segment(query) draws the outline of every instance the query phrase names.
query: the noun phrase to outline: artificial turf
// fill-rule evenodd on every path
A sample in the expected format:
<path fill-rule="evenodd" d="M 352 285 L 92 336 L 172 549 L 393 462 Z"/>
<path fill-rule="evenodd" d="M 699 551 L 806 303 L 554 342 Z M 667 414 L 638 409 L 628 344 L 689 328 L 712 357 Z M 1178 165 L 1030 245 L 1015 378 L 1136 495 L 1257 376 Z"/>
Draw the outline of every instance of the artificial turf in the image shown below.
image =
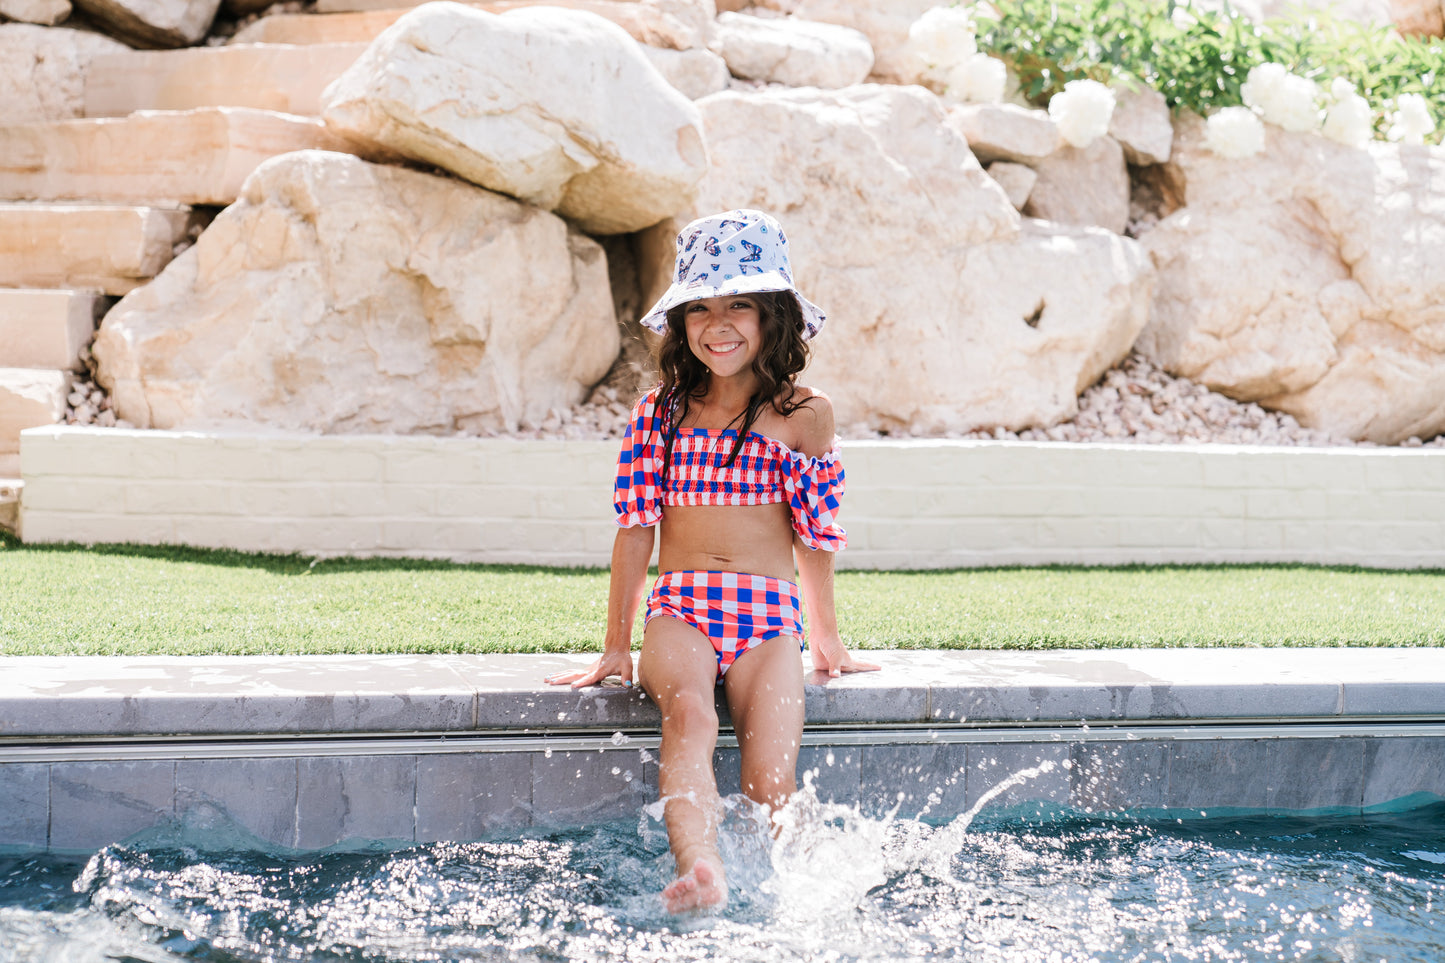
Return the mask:
<path fill-rule="evenodd" d="M 316 559 L 182 548 L 126 546 L 27 546 L 0 534 L 0 655 L 432 652 L 575 652 L 599 649 L 606 605 L 608 572 L 388 559 Z M 1205 565 L 1197 566 L 1045 567 L 916 572 L 839 572 L 835 595 L 846 642 L 854 648 L 1097 648 L 1145 646 L 1431 646 L 1445 644 L 1445 571 L 1388 571 L 1292 565 Z"/>

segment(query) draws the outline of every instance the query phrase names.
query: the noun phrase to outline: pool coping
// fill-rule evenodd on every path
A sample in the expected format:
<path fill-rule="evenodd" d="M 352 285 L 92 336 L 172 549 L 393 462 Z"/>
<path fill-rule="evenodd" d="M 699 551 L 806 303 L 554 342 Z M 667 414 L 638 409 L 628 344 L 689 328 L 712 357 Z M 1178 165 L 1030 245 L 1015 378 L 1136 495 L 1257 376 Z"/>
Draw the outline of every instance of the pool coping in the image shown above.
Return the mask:
<path fill-rule="evenodd" d="M 588 665 L 588 655 L 400 655 L 286 656 L 74 656 L 0 657 L 0 745 L 64 740 L 190 737 L 353 736 L 382 734 L 479 735 L 657 731 L 658 712 L 639 690 L 613 685 L 576 690 L 543 683 L 551 672 Z M 1445 722 L 1445 648 L 1224 648 L 1015 651 L 885 651 L 864 653 L 884 670 L 832 679 L 814 672 L 806 680 L 806 718 L 809 729 L 926 727 L 943 728 L 1115 725 L 1196 725 L 1370 721 Z"/>

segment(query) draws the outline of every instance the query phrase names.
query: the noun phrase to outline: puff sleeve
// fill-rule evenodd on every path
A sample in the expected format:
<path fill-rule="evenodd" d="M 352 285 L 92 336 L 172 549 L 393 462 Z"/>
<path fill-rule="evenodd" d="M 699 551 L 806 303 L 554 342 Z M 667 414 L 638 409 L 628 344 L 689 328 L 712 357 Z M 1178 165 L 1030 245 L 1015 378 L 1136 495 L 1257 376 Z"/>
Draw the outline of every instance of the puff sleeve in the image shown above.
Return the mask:
<path fill-rule="evenodd" d="M 645 394 L 633 408 L 619 454 L 615 479 L 614 506 L 619 527 L 651 526 L 659 522 L 662 516 L 661 462 L 663 440 L 660 421 L 657 414 L 657 389 Z"/>
<path fill-rule="evenodd" d="M 845 477 L 837 441 L 823 456 L 810 457 L 798 452 L 791 452 L 784 466 L 783 483 L 790 509 L 793 529 L 808 548 L 836 552 L 846 547 L 846 531 L 835 522 L 845 488 Z"/>

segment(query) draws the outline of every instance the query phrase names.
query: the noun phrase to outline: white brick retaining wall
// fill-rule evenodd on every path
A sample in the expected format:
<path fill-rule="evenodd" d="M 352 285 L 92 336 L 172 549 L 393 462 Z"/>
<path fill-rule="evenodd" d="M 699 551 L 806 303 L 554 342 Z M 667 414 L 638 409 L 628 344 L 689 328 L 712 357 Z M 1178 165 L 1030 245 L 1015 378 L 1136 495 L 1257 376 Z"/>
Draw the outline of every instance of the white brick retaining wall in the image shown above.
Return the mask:
<path fill-rule="evenodd" d="M 851 541 L 839 564 L 852 568 L 927 568 L 1049 563 L 1210 562 L 1288 561 L 1406 568 L 1445 567 L 1445 451 L 1413 449 L 1298 449 L 1225 446 L 1145 446 L 933 441 L 859 441 L 844 446 L 849 486 L 842 519 Z M 413 437 L 138 431 L 55 426 L 23 432 L 21 534 L 26 542 L 181 544 L 257 551 L 451 558 L 460 561 L 606 566 L 614 530 L 610 500 L 616 443 Z"/>

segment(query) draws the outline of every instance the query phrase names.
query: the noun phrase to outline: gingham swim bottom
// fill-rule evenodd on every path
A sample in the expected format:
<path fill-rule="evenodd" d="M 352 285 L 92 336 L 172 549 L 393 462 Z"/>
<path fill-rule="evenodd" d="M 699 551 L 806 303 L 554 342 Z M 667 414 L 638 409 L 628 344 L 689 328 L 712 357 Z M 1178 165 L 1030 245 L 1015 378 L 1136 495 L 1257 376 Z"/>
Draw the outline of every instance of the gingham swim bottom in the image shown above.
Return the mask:
<path fill-rule="evenodd" d="M 699 571 L 670 571 L 659 576 L 647 601 L 646 622 L 658 616 L 671 617 L 692 626 L 709 639 L 717 655 L 717 678 L 719 682 L 738 656 L 763 642 L 781 635 L 796 636 L 801 650 L 804 639 L 801 602 L 797 583 L 771 577 L 744 573 Z"/>

